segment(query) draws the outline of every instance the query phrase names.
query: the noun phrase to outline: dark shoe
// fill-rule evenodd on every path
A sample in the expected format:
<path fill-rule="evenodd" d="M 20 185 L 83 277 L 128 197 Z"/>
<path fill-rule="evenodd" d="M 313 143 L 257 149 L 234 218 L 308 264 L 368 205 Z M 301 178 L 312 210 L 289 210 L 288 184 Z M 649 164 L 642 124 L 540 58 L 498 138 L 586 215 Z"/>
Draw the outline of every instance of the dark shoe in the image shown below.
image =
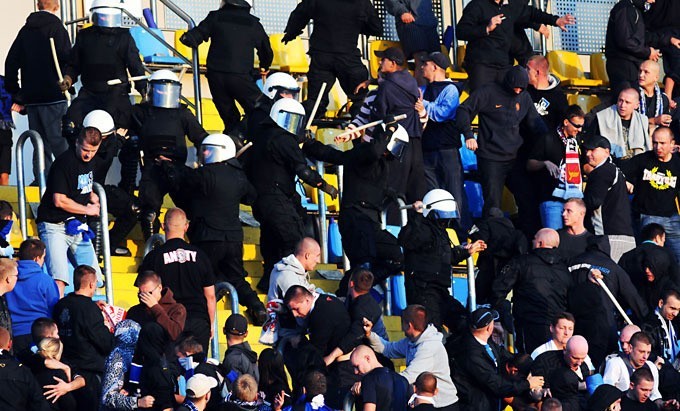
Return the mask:
<path fill-rule="evenodd" d="M 118 246 L 111 248 L 111 255 L 114 256 L 124 257 L 128 257 L 132 256 L 132 254 L 130 250 L 126 247 Z"/>
<path fill-rule="evenodd" d="M 251 319 L 251 323 L 255 326 L 262 326 L 268 318 L 268 316 L 264 306 L 260 306 L 256 308 L 248 308 L 246 311 L 247 316 Z"/>
<path fill-rule="evenodd" d="M 267 294 L 269 290 L 269 276 L 263 276 L 258 282 L 256 286 L 257 290 L 264 294 Z"/>

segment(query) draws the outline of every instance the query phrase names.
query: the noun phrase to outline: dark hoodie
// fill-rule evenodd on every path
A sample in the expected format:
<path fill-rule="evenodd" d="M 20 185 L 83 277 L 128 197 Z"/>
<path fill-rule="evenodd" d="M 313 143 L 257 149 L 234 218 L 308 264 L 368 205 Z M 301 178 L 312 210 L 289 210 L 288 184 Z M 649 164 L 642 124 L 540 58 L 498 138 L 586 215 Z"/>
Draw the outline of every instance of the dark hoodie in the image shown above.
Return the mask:
<path fill-rule="evenodd" d="M 676 262 L 674 256 L 671 251 L 652 242 L 645 241 L 634 249 L 624 254 L 619 260 L 618 265 L 628 273 L 634 286 L 637 288 L 648 307 L 656 307 L 664 291 L 673 288 L 677 289 L 680 284 L 680 268 Z M 647 267 L 654 275 L 654 281 L 648 281 L 645 270 Z"/>
<path fill-rule="evenodd" d="M 243 343 L 230 345 L 226 351 L 222 365 L 224 370 L 225 376 L 229 381 L 227 383 L 229 386 L 239 375 L 248 374 L 254 377 L 256 381 L 259 381 L 259 371 L 257 365 L 257 353 L 252 350 L 248 342 L 244 341 Z"/>
<path fill-rule="evenodd" d="M 406 130 L 410 138 L 420 138 L 422 134 L 422 127 L 420 123 L 419 118 L 414 106 L 420 95 L 420 91 L 414 77 L 406 70 L 399 70 L 395 72 L 383 74 L 383 80 L 380 84 L 378 90 L 371 115 L 371 121 L 377 120 L 381 120 L 388 116 L 395 116 L 403 114 L 407 115 L 406 119 L 398 121 Z"/>
<path fill-rule="evenodd" d="M 619 58 L 632 61 L 638 65 L 650 57 L 650 46 L 656 48 L 669 43 L 670 36 L 647 32 L 643 18 L 645 0 L 621 0 L 610 11 L 606 34 L 605 53 L 607 59 Z"/>
<path fill-rule="evenodd" d="M 548 131 L 535 107 L 530 95 L 526 90 L 528 83 L 528 75 L 525 69 L 515 65 L 506 73 L 503 84 L 487 84 L 472 93 L 468 99 L 457 108 L 456 128 L 464 135 L 466 140 L 474 138 L 471 126 L 472 119 L 479 114 L 478 148 L 475 154 L 480 158 L 497 161 L 509 161 L 515 159 L 519 148 L 524 141 L 520 133 L 520 123 L 524 122 L 527 130 L 531 135 L 524 137 L 528 139 L 543 135 Z M 521 88 L 522 92 L 516 94 L 513 88 Z"/>
<path fill-rule="evenodd" d="M 5 88 L 13 96 L 14 102 L 22 104 L 44 104 L 65 101 L 65 97 L 57 85 L 58 79 L 51 51 L 49 38 L 54 38 L 55 46 L 62 72 L 70 60 L 71 44 L 68 33 L 59 18 L 50 12 L 40 11 L 29 14 L 25 24 L 19 32 L 7 55 L 5 62 Z M 21 69 L 22 83 L 21 89 L 18 82 L 18 73 Z"/>

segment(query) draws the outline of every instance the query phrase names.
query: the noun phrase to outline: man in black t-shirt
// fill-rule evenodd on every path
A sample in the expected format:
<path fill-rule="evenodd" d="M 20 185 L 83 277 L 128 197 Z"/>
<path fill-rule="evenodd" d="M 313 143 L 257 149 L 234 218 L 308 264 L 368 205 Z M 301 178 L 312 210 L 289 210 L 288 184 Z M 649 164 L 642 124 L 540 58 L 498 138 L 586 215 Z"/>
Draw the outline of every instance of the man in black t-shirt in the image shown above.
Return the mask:
<path fill-rule="evenodd" d="M 594 235 L 585 229 L 585 224 L 586 206 L 583 200 L 579 198 L 570 198 L 565 203 L 563 207 L 562 218 L 564 227 L 558 231 L 560 242 L 558 249 L 567 263 L 568 261 L 586 251 L 588 239 Z"/>
<path fill-rule="evenodd" d="M 176 302 L 184 305 L 187 311 L 184 331 L 193 334 L 203 347 L 204 352 L 208 352 L 208 343 L 214 332 L 214 322 L 216 305 L 215 292 L 215 280 L 210 259 L 203 251 L 185 241 L 184 237 L 188 228 L 188 223 L 185 212 L 178 208 L 171 208 L 166 212 L 163 227 L 166 234 L 166 242 L 149 253 L 144 259 L 138 270 L 139 274 L 149 269 L 159 274 L 164 285 L 173 291 Z"/>
<path fill-rule="evenodd" d="M 640 215 L 641 228 L 653 222 L 662 225 L 666 232 L 666 243 L 673 252 L 677 260 L 680 261 L 680 217 L 676 203 L 680 189 L 678 178 L 680 174 L 680 159 L 672 153 L 675 142 L 673 132 L 667 127 L 658 127 L 652 135 L 653 150 L 636 156 L 622 164 L 622 169 L 626 176 L 627 182 L 634 186 L 633 210 Z"/>
<path fill-rule="evenodd" d="M 40 238 L 46 245 L 45 264 L 48 272 L 54 279 L 63 297 L 65 287 L 71 283 L 71 271 L 69 260 L 77 265 L 85 264 L 94 268 L 97 273 L 98 283 L 101 283 L 101 272 L 91 239 L 95 236 L 85 222 L 87 216 L 98 216 L 100 211 L 99 197 L 93 191 L 93 174 L 98 162 L 95 157 L 102 140 L 101 134 L 97 128 L 84 128 L 78 136 L 74 150 L 69 150 L 63 153 L 55 160 L 48 176 L 46 191 L 42 197 L 38 212 L 37 221 Z"/>
<path fill-rule="evenodd" d="M 364 411 L 372 411 L 376 410 L 387 411 L 406 411 L 410 392 L 408 380 L 399 374 L 381 365 L 372 349 L 364 345 L 359 345 L 352 353 L 350 359 L 356 374 L 363 376 L 358 389 L 352 390 L 360 394 Z"/>

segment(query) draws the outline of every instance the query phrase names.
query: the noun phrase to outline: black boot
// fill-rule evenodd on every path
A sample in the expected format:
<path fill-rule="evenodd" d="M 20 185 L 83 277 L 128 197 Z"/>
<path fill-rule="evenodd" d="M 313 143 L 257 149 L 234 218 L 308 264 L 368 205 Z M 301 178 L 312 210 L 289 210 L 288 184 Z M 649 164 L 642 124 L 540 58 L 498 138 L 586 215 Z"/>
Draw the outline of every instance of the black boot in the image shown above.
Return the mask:
<path fill-rule="evenodd" d="M 156 219 L 156 212 L 151 212 L 143 212 L 140 216 L 140 222 L 143 235 L 146 242 L 153 234 L 158 233 L 155 225 Z"/>

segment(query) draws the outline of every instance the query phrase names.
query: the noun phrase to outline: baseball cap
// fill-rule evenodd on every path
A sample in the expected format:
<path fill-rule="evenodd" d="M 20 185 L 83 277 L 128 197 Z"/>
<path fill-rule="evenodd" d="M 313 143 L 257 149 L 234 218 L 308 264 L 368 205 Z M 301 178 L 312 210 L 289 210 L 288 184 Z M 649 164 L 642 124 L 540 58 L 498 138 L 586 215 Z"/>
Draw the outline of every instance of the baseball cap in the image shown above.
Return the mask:
<path fill-rule="evenodd" d="M 247 333 L 248 324 L 247 320 L 243 315 L 239 314 L 232 314 L 227 318 L 224 329 L 225 333 L 236 335 L 243 335 Z"/>
<path fill-rule="evenodd" d="M 207 376 L 203 374 L 195 374 L 186 382 L 186 391 L 187 395 L 191 398 L 198 398 L 202 397 L 208 393 L 211 389 L 217 387 L 217 381 L 215 378 Z"/>
<path fill-rule="evenodd" d="M 480 329 L 486 327 L 492 320 L 494 321 L 499 319 L 499 315 L 498 312 L 489 308 L 483 307 L 473 311 L 470 315 L 470 323 L 472 327 L 476 329 Z"/>
<path fill-rule="evenodd" d="M 389 60 L 393 61 L 399 65 L 403 65 L 405 61 L 405 57 L 403 52 L 400 48 L 396 47 L 391 47 L 384 50 L 378 50 L 373 53 L 380 58 L 385 58 Z"/>
<path fill-rule="evenodd" d="M 425 56 L 422 60 L 423 62 L 430 61 L 434 62 L 437 66 L 445 70 L 451 66 L 451 63 L 449 57 L 443 53 L 439 52 L 433 52 Z"/>
<path fill-rule="evenodd" d="M 592 150 L 596 148 L 602 148 L 611 150 L 611 146 L 610 142 L 606 137 L 599 135 L 595 135 L 585 140 L 583 147 L 586 150 Z"/>

